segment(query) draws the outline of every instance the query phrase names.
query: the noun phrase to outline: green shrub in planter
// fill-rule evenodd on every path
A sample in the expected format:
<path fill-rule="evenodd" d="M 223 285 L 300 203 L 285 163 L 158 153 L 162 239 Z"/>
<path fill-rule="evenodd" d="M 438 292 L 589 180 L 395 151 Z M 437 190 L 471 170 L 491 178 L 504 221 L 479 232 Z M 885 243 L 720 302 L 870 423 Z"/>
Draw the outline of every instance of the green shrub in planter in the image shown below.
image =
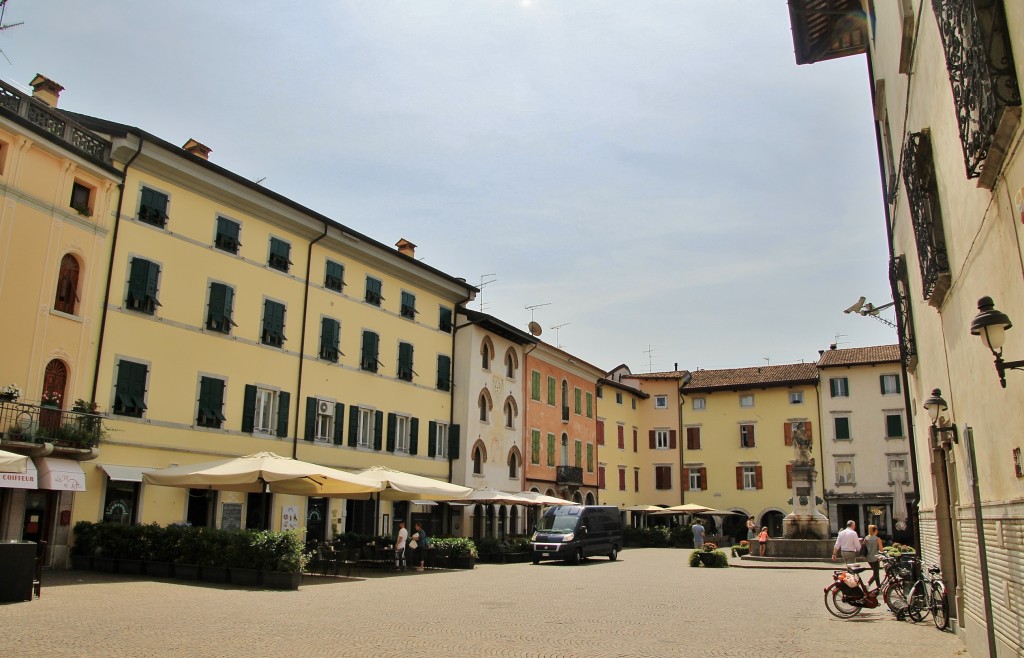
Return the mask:
<path fill-rule="evenodd" d="M 73 535 L 74 541 L 72 549 L 72 554 L 82 556 L 92 557 L 97 554 L 98 546 L 98 524 L 86 521 L 78 521 L 73 528 Z"/>
<path fill-rule="evenodd" d="M 689 567 L 703 566 L 715 568 L 725 568 L 729 566 L 726 554 L 722 551 L 713 543 L 705 543 L 702 548 L 694 550 L 689 559 Z"/>
<path fill-rule="evenodd" d="M 171 563 L 179 560 L 181 554 L 180 541 L 188 528 L 180 525 L 172 525 L 162 528 L 155 523 L 147 527 L 151 528 L 152 536 L 150 540 L 150 560 L 157 562 Z"/>
<path fill-rule="evenodd" d="M 672 547 L 677 548 L 693 548 L 693 538 L 691 526 L 684 526 L 680 525 L 672 528 L 669 534 L 669 542 Z"/>

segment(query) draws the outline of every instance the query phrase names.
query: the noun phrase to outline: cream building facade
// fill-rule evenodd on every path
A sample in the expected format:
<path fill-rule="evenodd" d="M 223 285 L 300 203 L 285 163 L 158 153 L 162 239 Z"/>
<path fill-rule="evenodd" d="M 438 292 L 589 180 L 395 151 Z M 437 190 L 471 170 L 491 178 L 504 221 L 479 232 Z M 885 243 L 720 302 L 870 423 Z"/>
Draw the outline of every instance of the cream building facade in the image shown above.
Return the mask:
<path fill-rule="evenodd" d="M 650 396 L 637 388 L 621 382 L 619 376 L 630 371 L 624 366 L 620 366 L 598 382 L 596 394 L 597 402 L 597 434 L 599 504 L 615 506 L 622 510 L 624 523 L 641 526 L 642 510 L 651 505 L 641 491 L 642 473 L 647 465 L 641 457 L 641 409 Z"/>

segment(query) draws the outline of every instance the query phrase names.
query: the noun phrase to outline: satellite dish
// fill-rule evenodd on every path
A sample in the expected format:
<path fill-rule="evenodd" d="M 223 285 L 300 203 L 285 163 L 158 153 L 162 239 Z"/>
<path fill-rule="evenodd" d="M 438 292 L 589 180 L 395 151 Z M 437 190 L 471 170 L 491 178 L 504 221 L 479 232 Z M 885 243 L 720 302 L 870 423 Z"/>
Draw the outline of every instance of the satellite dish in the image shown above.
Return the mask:
<path fill-rule="evenodd" d="M 682 380 L 681 382 L 682 386 L 685 386 L 689 384 L 692 378 L 692 374 L 688 372 L 682 376 Z"/>
<path fill-rule="evenodd" d="M 542 333 L 542 328 L 539 324 L 534 321 L 531 321 L 528 326 L 530 333 L 534 336 L 540 336 Z"/>
<path fill-rule="evenodd" d="M 861 309 L 865 304 L 865 297 L 861 296 L 855 303 L 848 308 L 843 311 L 845 314 L 856 313 L 860 313 Z M 867 305 L 870 306 L 870 304 Z"/>

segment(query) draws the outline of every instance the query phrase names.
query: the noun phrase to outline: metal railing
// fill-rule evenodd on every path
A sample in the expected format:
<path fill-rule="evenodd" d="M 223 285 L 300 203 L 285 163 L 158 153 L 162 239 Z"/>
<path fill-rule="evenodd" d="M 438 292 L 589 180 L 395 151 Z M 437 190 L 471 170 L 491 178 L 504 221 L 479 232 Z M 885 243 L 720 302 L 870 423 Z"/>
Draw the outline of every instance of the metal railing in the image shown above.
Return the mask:
<path fill-rule="evenodd" d="M 110 162 L 111 143 L 99 137 L 83 126 L 73 121 L 66 115 L 34 99 L 7 83 L 0 81 L 0 107 L 15 114 L 65 142 L 71 148 L 104 162 Z"/>
<path fill-rule="evenodd" d="M 49 406 L 0 400 L 0 444 L 16 443 L 38 445 L 49 443 L 59 447 L 78 449 L 88 449 L 99 445 L 103 432 L 102 415 L 83 411 L 65 410 Z"/>
<path fill-rule="evenodd" d="M 583 485 L 583 469 L 580 467 L 561 465 L 556 467 L 556 483 L 568 485 Z"/>

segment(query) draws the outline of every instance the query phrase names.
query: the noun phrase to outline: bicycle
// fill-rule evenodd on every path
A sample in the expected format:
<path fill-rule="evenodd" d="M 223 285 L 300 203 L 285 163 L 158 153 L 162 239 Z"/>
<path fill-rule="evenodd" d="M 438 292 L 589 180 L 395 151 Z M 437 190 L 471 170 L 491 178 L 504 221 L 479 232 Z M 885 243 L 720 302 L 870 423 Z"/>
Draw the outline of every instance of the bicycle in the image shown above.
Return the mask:
<path fill-rule="evenodd" d="M 915 622 L 921 621 L 931 612 L 935 627 L 944 631 L 948 624 L 948 601 L 946 597 L 946 588 L 941 576 L 941 569 L 934 563 L 927 571 L 927 576 L 923 576 L 914 583 L 907 597 L 907 615 Z"/>
<path fill-rule="evenodd" d="M 833 583 L 824 589 L 824 601 L 826 609 L 834 616 L 841 619 L 845 619 L 858 615 L 863 608 L 874 608 L 879 606 L 878 598 L 879 588 L 869 590 L 859 575 L 869 567 L 860 567 L 853 565 L 848 565 L 846 570 L 833 571 Z"/>
<path fill-rule="evenodd" d="M 900 620 L 906 615 L 907 597 L 915 581 L 914 576 L 916 570 L 917 560 L 911 556 L 892 557 L 883 555 L 879 558 L 886 573 L 880 586 L 883 600 L 890 611 L 896 614 Z"/>

